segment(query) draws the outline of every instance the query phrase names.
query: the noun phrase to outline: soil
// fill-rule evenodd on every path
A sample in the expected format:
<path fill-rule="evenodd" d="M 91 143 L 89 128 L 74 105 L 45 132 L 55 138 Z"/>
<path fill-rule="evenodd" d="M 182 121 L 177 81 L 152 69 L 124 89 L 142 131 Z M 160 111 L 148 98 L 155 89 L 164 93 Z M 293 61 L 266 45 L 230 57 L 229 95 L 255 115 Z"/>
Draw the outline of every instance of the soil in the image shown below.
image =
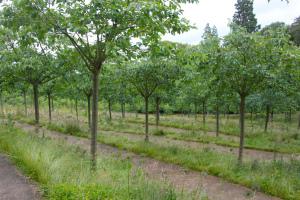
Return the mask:
<path fill-rule="evenodd" d="M 41 197 L 39 193 L 38 187 L 31 182 L 33 181 L 31 181 L 20 173 L 8 158 L 8 157 L 2 154 L 0 154 L 0 200 L 37 200 L 41 199 Z"/>
<path fill-rule="evenodd" d="M 279 200 L 279 198 L 273 197 L 260 192 L 256 192 L 246 187 L 228 182 L 218 177 L 212 176 L 201 172 L 189 170 L 173 164 L 167 163 L 122 150 L 116 148 L 111 146 L 98 143 L 98 154 L 104 154 L 109 156 L 120 155 L 124 158 L 130 157 L 135 167 L 142 169 L 149 178 L 168 182 L 180 190 L 182 189 L 193 192 L 198 191 L 202 191 L 207 195 L 209 199 L 214 200 Z M 40 136 L 48 137 L 52 139 L 64 140 L 68 144 L 77 146 L 89 152 L 90 147 L 90 143 L 89 139 L 76 137 L 75 136 L 67 135 L 55 131 L 51 131 L 41 128 L 37 133 L 34 126 L 26 124 L 16 123 L 16 126 L 30 133 L 34 133 Z"/>

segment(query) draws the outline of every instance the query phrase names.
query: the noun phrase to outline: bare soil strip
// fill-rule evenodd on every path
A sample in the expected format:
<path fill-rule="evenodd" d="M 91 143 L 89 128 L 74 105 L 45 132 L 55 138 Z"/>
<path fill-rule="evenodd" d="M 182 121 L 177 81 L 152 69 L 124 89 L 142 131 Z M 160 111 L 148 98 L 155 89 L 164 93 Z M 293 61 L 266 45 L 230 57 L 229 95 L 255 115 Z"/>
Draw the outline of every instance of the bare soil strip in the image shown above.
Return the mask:
<path fill-rule="evenodd" d="M 146 173 L 148 177 L 163 181 L 167 181 L 179 189 L 184 189 L 188 191 L 204 191 L 211 200 L 279 200 L 279 198 L 273 197 L 260 192 L 256 192 L 249 189 L 249 188 L 227 182 L 220 178 L 196 171 L 188 170 L 177 165 L 167 163 L 122 150 L 116 148 L 108 145 L 98 144 L 98 153 L 110 156 L 121 156 L 124 158 L 130 157 L 135 167 L 139 167 Z M 66 135 L 55 131 L 51 131 L 41 128 L 39 132 L 39 136 L 45 136 L 53 139 L 64 140 L 69 144 L 78 146 L 84 150 L 89 151 L 90 145 L 90 140 L 86 138 L 81 138 L 69 135 Z M 30 133 L 35 133 L 35 127 L 31 125 L 27 124 L 16 123 L 16 126 Z"/>
<path fill-rule="evenodd" d="M 0 200 L 37 200 L 41 199 L 37 186 L 34 185 L 29 179 L 22 175 L 5 155 L 1 154 L 0 155 Z"/>

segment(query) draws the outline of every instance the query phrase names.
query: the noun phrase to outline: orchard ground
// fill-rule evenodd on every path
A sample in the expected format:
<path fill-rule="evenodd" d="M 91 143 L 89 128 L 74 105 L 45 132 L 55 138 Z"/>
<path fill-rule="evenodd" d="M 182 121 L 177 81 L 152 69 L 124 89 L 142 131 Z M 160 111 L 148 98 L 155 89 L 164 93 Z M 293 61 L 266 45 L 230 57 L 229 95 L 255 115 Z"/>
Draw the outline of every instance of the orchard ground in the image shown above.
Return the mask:
<path fill-rule="evenodd" d="M 153 180 L 164 180 L 175 187 L 177 192 L 183 190 L 187 193 L 198 191 L 196 196 L 200 198 L 221 199 L 225 197 L 230 197 L 233 193 L 226 194 L 226 187 L 230 187 L 238 199 L 247 198 L 252 195 L 257 199 L 271 199 L 260 192 L 266 193 L 284 199 L 298 199 L 299 175 L 298 171 L 299 163 L 299 138 L 294 135 L 298 133 L 296 119 L 288 123 L 282 120 L 283 115 L 275 114 L 268 133 L 263 133 L 264 121 L 258 116 L 246 125 L 246 133 L 245 163 L 239 167 L 237 163 L 238 137 L 238 120 L 236 115 L 222 116 L 219 136 L 215 136 L 215 115 L 207 115 L 205 128 L 202 124 L 201 113 L 196 117 L 192 115 L 161 115 L 159 127 L 155 125 L 155 116 L 150 115 L 150 143 L 144 144 L 144 114 L 126 113 L 125 118 L 122 117 L 122 113 L 113 112 L 111 122 L 107 112 L 100 112 L 100 134 L 98 138 L 99 146 L 99 155 L 103 155 L 103 151 L 110 155 L 114 154 L 119 155 L 124 159 L 129 155 L 134 158 L 132 162 L 136 164 L 145 172 L 147 177 Z M 74 109 L 57 105 L 52 114 L 52 120 L 49 124 L 47 109 L 41 109 L 41 124 L 44 128 L 39 131 L 40 135 L 45 137 L 66 139 L 67 143 L 75 144 L 89 152 L 89 142 L 84 138 L 89 138 L 88 129 L 89 131 L 85 110 L 79 106 L 78 113 L 78 121 Z M 34 122 L 33 113 L 30 109 L 27 117 L 22 113 L 22 109 L 11 106 L 5 108 L 7 123 L 15 122 L 15 126 L 33 134 L 35 133 Z M 219 185 L 218 190 L 221 197 L 215 196 L 216 191 L 209 187 L 210 183 L 214 185 Z M 50 130 L 57 131 L 54 137 Z M 70 140 L 68 135 L 77 136 Z M 241 189 L 232 183 L 242 185 Z M 142 160 L 139 156 L 146 157 Z M 203 178 L 203 173 L 208 173 Z"/>

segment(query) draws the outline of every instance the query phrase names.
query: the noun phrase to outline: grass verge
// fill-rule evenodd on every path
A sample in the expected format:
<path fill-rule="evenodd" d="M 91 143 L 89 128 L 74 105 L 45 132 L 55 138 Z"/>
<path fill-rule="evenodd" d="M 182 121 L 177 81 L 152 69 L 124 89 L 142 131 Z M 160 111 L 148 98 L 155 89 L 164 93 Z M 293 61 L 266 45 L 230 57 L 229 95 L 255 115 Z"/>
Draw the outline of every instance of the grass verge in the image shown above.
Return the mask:
<path fill-rule="evenodd" d="M 25 133 L 18 129 L 1 125 L 0 128 L 0 151 L 10 155 L 14 162 L 23 170 L 25 174 L 32 178 L 39 183 L 42 189 L 43 195 L 46 199 L 57 200 L 66 199 L 70 200 L 85 199 L 93 200 L 106 199 L 116 199 L 120 200 L 139 199 L 154 200 L 159 199 L 163 200 L 190 199 L 183 193 L 179 193 L 175 192 L 174 188 L 166 184 L 161 184 L 146 179 L 141 170 L 133 169 L 130 160 L 116 157 L 115 158 L 102 156 L 97 159 L 98 164 L 95 172 L 91 172 L 89 159 L 85 152 L 78 148 L 64 144 L 66 143 L 51 140 L 46 138 L 41 138 Z"/>
<path fill-rule="evenodd" d="M 217 153 L 206 149 L 200 150 L 193 150 L 174 146 L 170 147 L 166 147 L 162 145 L 158 145 L 153 143 L 149 143 L 129 141 L 126 137 L 113 137 L 115 136 L 97 138 L 99 142 L 113 146 L 150 157 L 163 161 L 176 164 L 195 170 L 203 172 L 223 178 L 231 182 L 243 185 L 258 191 L 262 191 L 269 194 L 288 200 L 300 200 L 300 161 L 295 160 L 267 162 L 261 161 L 244 162 L 243 166 L 238 166 L 235 157 L 233 156 Z M 75 136 L 88 137 L 88 133 L 85 132 L 81 132 Z M 59 126 L 51 126 L 50 129 L 58 131 L 61 131 Z M 65 131 L 62 131 L 67 134 L 72 134 Z"/>

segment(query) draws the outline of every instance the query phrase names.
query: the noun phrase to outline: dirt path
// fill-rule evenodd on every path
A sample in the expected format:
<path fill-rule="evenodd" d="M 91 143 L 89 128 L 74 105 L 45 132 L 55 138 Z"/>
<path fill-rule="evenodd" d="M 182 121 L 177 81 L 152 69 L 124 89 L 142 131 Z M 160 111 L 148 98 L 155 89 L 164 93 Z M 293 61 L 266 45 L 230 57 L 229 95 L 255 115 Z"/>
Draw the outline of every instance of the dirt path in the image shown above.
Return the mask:
<path fill-rule="evenodd" d="M 0 154 L 0 200 L 36 200 L 41 199 L 38 190 L 36 186 L 31 183 L 30 182 L 27 178 L 23 176 L 9 160 L 6 156 Z"/>
<path fill-rule="evenodd" d="M 141 168 L 150 178 L 154 178 L 160 180 L 167 180 L 176 187 L 180 189 L 185 189 L 189 191 L 204 191 L 211 200 L 279 200 L 279 198 L 269 196 L 263 193 L 251 191 L 249 188 L 227 182 L 217 177 L 208 175 L 200 172 L 188 170 L 176 165 L 163 162 L 153 159 L 135 154 L 106 145 L 102 144 L 98 144 L 98 153 L 103 154 L 112 155 L 117 154 L 123 157 L 130 157 L 135 166 Z M 69 144 L 78 146 L 84 150 L 89 151 L 90 142 L 88 139 L 67 135 L 57 132 L 48 130 L 41 128 L 38 135 L 43 135 L 50 138 L 64 140 Z M 16 123 L 16 126 L 28 132 L 33 133 L 35 132 L 35 127 L 27 124 Z"/>
<path fill-rule="evenodd" d="M 176 140 L 160 136 L 157 136 L 151 135 L 150 138 L 151 141 L 157 144 L 160 144 L 164 146 L 174 146 L 193 149 L 197 150 L 202 149 L 208 149 L 216 152 L 229 154 L 234 155 L 238 155 L 238 148 L 229 147 L 218 145 L 211 143 L 205 144 L 207 143 L 202 143 L 190 141 Z M 249 160 L 273 160 L 274 158 L 274 153 L 272 152 L 263 151 L 248 149 L 244 149 L 244 157 Z M 124 133 L 112 131 L 100 131 L 103 133 L 108 136 L 113 134 L 115 136 L 121 136 L 126 137 L 130 140 L 135 141 L 142 141 L 144 137 L 143 135 L 132 134 L 128 133 Z M 299 155 L 287 154 L 276 153 L 276 159 L 290 160 L 291 159 L 299 159 L 300 161 L 300 157 Z"/>

